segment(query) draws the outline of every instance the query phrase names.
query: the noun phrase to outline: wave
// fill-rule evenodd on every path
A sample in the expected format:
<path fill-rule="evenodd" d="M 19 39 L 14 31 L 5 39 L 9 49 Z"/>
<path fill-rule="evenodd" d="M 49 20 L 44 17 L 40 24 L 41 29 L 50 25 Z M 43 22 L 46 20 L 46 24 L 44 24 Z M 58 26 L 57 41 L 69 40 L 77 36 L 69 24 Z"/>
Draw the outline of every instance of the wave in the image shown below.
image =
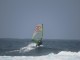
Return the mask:
<path fill-rule="evenodd" d="M 29 45 L 24 47 L 20 48 L 19 52 L 22 53 L 28 52 L 37 48 L 35 43 L 30 43 Z M 40 46 L 43 47 L 43 45 Z"/>
<path fill-rule="evenodd" d="M 36 48 L 36 44 L 35 43 L 31 43 L 27 46 L 23 47 L 18 50 L 13 50 L 5 53 L 16 52 L 17 52 L 17 51 L 21 53 L 29 52 L 30 51 Z"/>
<path fill-rule="evenodd" d="M 21 53 L 28 52 L 36 48 L 36 44 L 34 43 L 30 43 L 29 45 L 24 47 L 20 48 L 19 52 Z"/>
<path fill-rule="evenodd" d="M 0 56 L 0 60 L 27 60 L 25 59 L 30 60 L 42 60 L 40 59 L 47 60 L 80 60 L 80 52 L 72 52 L 68 51 L 70 52 L 64 51 L 62 51 L 57 54 L 51 53 L 47 55 L 41 56 Z"/>
<path fill-rule="evenodd" d="M 33 43 L 31 43 L 27 46 L 23 47 L 18 50 L 14 50 L 5 52 L 6 53 L 11 53 L 16 52 L 23 53 L 28 52 L 35 49 L 36 47 L 34 46 L 37 46 Z"/>

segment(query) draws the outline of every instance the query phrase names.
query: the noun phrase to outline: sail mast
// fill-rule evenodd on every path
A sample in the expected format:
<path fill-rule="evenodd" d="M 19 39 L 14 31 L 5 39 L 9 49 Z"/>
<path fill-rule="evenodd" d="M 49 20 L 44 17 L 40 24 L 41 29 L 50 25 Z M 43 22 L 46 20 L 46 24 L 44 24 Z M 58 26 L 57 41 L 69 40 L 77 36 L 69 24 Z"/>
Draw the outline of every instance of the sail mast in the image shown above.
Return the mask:
<path fill-rule="evenodd" d="M 42 40 L 43 38 L 43 23 L 42 25 Z"/>

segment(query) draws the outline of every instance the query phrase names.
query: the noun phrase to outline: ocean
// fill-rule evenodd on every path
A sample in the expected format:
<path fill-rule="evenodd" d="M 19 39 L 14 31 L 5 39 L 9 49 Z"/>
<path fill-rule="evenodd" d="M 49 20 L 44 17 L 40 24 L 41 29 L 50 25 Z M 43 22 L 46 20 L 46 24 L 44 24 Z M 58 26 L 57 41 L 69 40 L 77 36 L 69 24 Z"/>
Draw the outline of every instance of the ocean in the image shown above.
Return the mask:
<path fill-rule="evenodd" d="M 80 40 L 67 40 L 61 39 L 63 40 L 59 39 L 47 39 L 43 40 L 43 45 L 39 46 L 41 47 L 37 47 L 36 48 L 35 43 L 32 42 L 31 39 L 17 39 L 5 38 L 1 38 L 0 41 L 0 60 L 42 60 L 40 59 L 47 60 L 80 60 Z"/>

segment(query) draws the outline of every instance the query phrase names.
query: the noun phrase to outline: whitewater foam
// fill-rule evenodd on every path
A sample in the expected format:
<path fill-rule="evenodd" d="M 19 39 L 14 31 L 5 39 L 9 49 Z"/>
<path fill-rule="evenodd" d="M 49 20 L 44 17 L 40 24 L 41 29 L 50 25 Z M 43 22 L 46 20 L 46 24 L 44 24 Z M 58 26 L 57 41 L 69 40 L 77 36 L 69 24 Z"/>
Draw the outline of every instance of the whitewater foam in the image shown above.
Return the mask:
<path fill-rule="evenodd" d="M 24 47 L 20 48 L 19 52 L 21 53 L 28 52 L 36 48 L 36 44 L 34 43 L 30 43 L 29 45 Z"/>
<path fill-rule="evenodd" d="M 6 52 L 7 53 L 16 52 L 23 53 L 28 52 L 37 48 L 35 43 L 30 43 L 30 44 L 26 46 L 21 48 L 18 50 L 14 50 Z M 43 45 L 40 46 L 43 47 Z"/>
<path fill-rule="evenodd" d="M 0 56 L 0 60 L 42 60 L 40 59 L 47 60 L 80 60 L 80 52 L 72 52 L 68 51 L 70 52 L 65 51 L 61 51 L 61 52 L 57 54 L 51 53 L 47 55 L 41 56 Z"/>

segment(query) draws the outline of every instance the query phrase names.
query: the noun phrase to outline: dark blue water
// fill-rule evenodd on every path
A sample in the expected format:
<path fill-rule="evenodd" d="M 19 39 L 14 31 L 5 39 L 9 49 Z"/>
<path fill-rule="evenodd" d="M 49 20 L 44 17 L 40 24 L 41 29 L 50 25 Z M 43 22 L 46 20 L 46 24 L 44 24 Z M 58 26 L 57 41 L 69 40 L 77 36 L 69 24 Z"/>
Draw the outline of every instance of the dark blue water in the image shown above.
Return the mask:
<path fill-rule="evenodd" d="M 60 52 L 61 51 L 69 51 L 76 52 L 80 51 L 80 40 L 61 40 L 57 39 L 59 40 L 55 39 L 51 39 L 43 40 L 43 47 L 38 47 L 28 52 L 21 53 L 19 52 L 20 48 L 22 48 L 26 46 L 26 47 L 31 43 L 32 43 L 31 39 L 10 39 L 6 38 L 8 39 L 4 38 L 6 39 L 0 39 L 0 56 L 6 55 L 9 56 L 25 56 L 23 55 L 30 56 L 35 56 L 46 55 L 53 52 L 54 53 L 56 54 Z M 19 51 L 16 51 L 17 50 Z M 12 51 L 12 52 L 11 53 L 11 51 Z"/>

